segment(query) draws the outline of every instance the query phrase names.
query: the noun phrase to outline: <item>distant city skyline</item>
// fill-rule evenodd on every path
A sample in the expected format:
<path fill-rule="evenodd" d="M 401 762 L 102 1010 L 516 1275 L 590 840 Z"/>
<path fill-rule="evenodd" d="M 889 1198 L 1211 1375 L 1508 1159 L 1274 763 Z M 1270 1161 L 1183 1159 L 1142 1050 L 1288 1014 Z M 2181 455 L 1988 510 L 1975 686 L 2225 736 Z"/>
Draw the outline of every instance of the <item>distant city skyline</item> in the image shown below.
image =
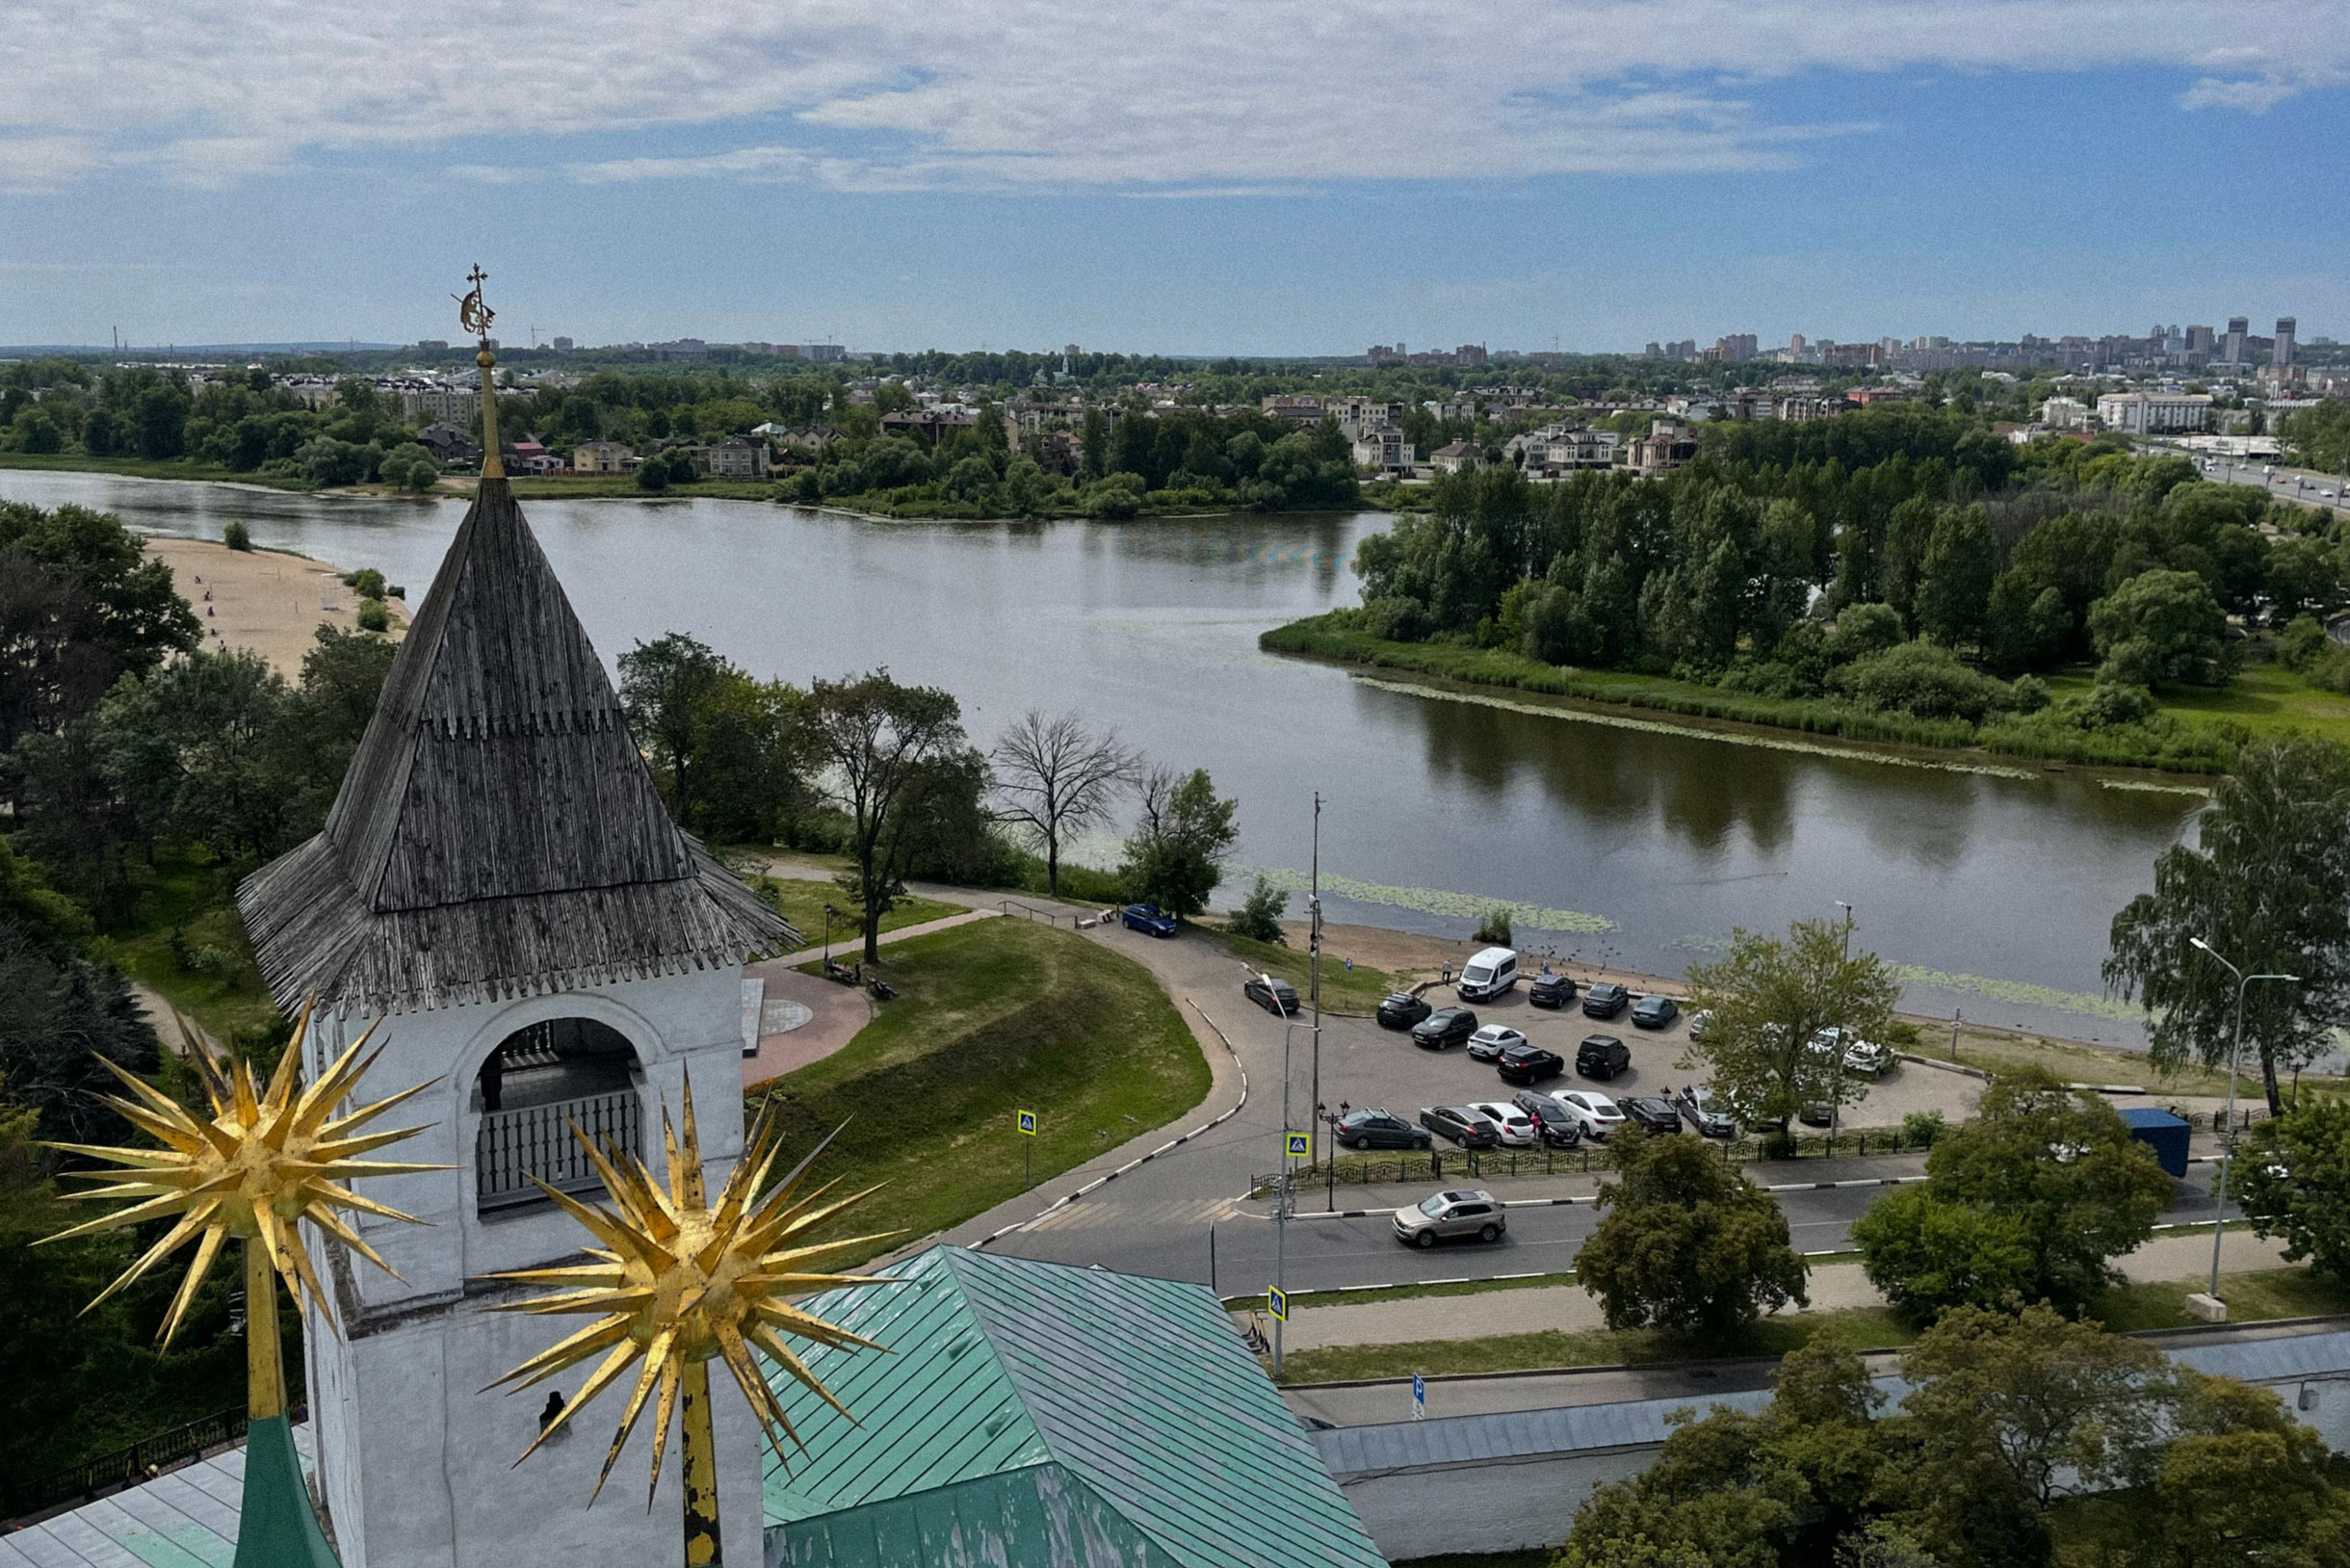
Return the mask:
<path fill-rule="evenodd" d="M 702 0 L 595 0 L 501 14 L 514 47 L 483 48 L 474 11 L 436 0 L 235 8 L 196 28 L 167 8 L 129 12 L 99 29 L 70 0 L 17 0 L 0 67 L 0 343 L 416 339 L 449 334 L 447 296 L 476 260 L 489 270 L 508 339 L 836 341 L 866 350 L 1065 344 L 1176 354 L 1357 355 L 1373 342 L 1633 352 L 1657 338 L 2104 335 L 2161 322 L 2296 315 L 2304 338 L 2350 336 L 2350 210 L 2322 195 L 2350 185 L 2350 0 L 2224 8 L 2181 0 L 1503 0 L 1473 11 L 1409 0 L 1114 0 L 1084 21 L 1032 0 L 884 13 L 838 0 L 768 7 Z"/>

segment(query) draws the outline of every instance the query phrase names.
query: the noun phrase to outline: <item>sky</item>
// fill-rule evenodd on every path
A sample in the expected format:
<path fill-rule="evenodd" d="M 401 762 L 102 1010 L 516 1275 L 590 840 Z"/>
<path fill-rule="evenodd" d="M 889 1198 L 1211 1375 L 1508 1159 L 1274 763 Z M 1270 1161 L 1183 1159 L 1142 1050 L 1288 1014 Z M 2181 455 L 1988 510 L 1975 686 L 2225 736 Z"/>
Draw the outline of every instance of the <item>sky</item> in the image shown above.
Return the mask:
<path fill-rule="evenodd" d="M 1601 352 L 1751 330 L 1763 340 L 2101 333 L 2296 314 L 2304 339 L 2350 332 L 2350 0 L 1097 0 L 1079 6 L 1010 0 L 0 0 L 0 344 L 457 338 L 452 296 L 479 261 L 504 339 L 837 341 L 861 350 L 1083 347 L 1177 354 L 1358 354 L 1372 343 Z"/>

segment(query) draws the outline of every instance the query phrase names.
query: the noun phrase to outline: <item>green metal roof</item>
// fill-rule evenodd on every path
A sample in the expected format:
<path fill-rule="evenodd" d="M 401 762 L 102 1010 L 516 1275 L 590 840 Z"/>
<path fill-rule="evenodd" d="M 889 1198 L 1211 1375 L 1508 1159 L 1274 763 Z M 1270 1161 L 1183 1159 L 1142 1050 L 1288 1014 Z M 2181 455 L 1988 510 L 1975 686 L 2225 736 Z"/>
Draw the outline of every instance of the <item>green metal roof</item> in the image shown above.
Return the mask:
<path fill-rule="evenodd" d="M 770 1378 L 808 1449 L 787 1469 L 767 1455 L 767 1563 L 796 1568 L 1047 1561 L 1094 1568 L 1255 1568 L 1267 1564 L 1384 1565 L 1302 1429 L 1205 1287 L 938 1246 L 894 1270 L 904 1284 L 825 1294 L 811 1304 L 826 1318 L 889 1346 L 889 1355 L 794 1345 L 856 1417 L 852 1424 L 780 1372 Z"/>

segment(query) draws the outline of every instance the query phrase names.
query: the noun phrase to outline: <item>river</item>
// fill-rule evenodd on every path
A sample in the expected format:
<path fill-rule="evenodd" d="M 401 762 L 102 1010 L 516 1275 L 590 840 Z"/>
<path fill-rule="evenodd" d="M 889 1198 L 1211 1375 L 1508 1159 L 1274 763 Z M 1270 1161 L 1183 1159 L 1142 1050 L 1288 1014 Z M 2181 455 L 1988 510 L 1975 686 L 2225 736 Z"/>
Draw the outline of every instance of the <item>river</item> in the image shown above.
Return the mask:
<path fill-rule="evenodd" d="M 606 661 L 639 640 L 687 630 L 758 675 L 803 681 L 886 664 L 899 678 L 953 690 L 982 746 L 1029 707 L 1078 712 L 1170 764 L 1210 769 L 1220 793 L 1240 798 L 1243 866 L 1299 881 L 1309 862 L 1312 791 L 1322 792 L 1321 859 L 1329 918 L 1463 936 L 1488 902 L 1515 903 L 1520 947 L 1665 975 L 1720 950 L 1734 927 L 1768 930 L 1855 905 L 1861 943 L 1900 965 L 1912 1009 L 2128 1044 L 2140 1038 L 2128 1010 L 2102 1000 L 2098 974 L 2112 913 L 2151 883 L 2151 861 L 2187 827 L 2202 797 L 2180 789 L 2002 763 L 1922 766 L 1791 736 L 1750 745 L 1621 714 L 1587 716 L 1505 696 L 1461 698 L 1258 651 L 1263 629 L 1357 598 L 1350 553 L 1383 515 L 1230 517 L 1134 523 L 939 524 L 881 522 L 758 503 L 692 499 L 532 501 L 525 510 Z M 82 474 L 0 470 L 0 498 L 109 509 L 142 531 L 215 538 L 229 518 L 246 520 L 257 544 L 384 571 L 418 606 L 464 508 L 461 501 L 322 497 Z"/>

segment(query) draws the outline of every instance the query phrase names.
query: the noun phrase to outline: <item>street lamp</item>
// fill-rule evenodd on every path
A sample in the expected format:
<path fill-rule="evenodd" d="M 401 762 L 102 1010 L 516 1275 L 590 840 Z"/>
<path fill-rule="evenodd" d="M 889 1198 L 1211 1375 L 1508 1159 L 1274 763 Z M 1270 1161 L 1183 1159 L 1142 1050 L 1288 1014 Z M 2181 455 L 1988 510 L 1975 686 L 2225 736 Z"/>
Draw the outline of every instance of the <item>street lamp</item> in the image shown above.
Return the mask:
<path fill-rule="evenodd" d="M 1334 1112 L 1327 1105 L 1318 1101 L 1316 1110 L 1319 1121 L 1326 1124 L 1329 1134 L 1331 1160 L 1325 1163 L 1326 1189 L 1326 1210 L 1335 1212 L 1335 1166 L 1339 1146 L 1339 1125 L 1351 1109 L 1350 1102 L 1342 1100 Z"/>
<path fill-rule="evenodd" d="M 822 907 L 825 921 L 822 971 L 828 976 L 831 970 L 829 955 L 830 929 L 836 912 L 833 904 L 827 901 Z"/>
<path fill-rule="evenodd" d="M 2229 1090 L 2218 1184 L 2214 1196 L 2213 1245 L 2209 1294 L 2218 1300 L 2225 1203 L 2235 1134 L 2234 1123 L 2238 1063 L 2241 1049 L 2245 994 L 2249 984 L 2259 980 L 2299 981 L 2300 977 L 2285 974 L 2247 974 L 2221 954 L 2202 936 L 2190 937 L 2190 944 L 2226 967 L 2239 981 L 2235 1014 L 2234 1036 L 2230 1055 Z"/>
<path fill-rule="evenodd" d="M 1292 1204 L 1292 1182 L 1288 1137 L 1291 1127 L 1292 1039 L 1296 1025 L 1281 1002 L 1280 993 L 1268 972 L 1260 972 L 1258 977 L 1284 1022 L 1284 1043 L 1282 1107 L 1281 1116 L 1284 1143 L 1276 1203 L 1276 1227 L 1277 1241 L 1275 1288 L 1286 1290 L 1286 1225 Z M 1277 1381 L 1282 1372 L 1284 1319 L 1275 1317 L 1273 1339 L 1274 1375 Z"/>

